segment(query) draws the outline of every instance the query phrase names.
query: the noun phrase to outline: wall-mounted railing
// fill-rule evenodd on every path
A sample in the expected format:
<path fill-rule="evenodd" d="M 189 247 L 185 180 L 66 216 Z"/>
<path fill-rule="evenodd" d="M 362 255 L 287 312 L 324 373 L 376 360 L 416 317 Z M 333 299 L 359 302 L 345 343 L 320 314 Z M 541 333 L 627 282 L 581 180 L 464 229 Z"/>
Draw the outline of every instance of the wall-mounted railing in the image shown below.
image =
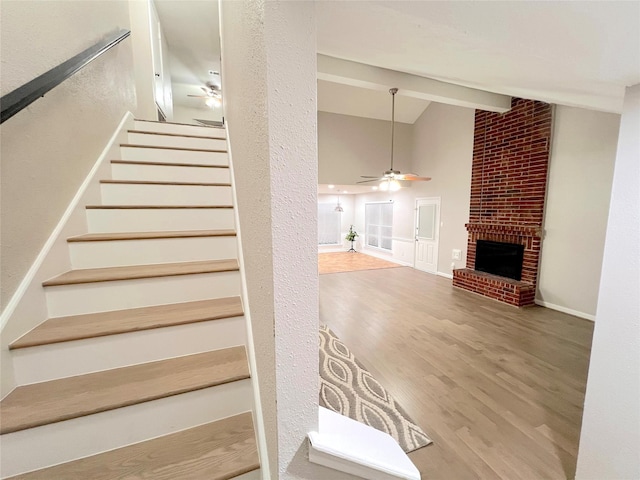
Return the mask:
<path fill-rule="evenodd" d="M 125 39 L 131 34 L 130 30 L 122 30 L 117 33 L 87 49 L 2 97 L 0 101 L 1 112 L 0 123 L 4 122 L 22 110 L 70 77 L 94 60 Z"/>

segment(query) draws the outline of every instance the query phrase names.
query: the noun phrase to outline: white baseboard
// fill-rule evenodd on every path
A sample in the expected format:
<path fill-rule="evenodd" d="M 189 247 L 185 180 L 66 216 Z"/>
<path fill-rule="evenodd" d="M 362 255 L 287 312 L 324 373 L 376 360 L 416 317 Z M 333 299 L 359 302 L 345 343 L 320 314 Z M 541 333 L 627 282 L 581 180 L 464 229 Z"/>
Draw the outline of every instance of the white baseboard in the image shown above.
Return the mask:
<path fill-rule="evenodd" d="M 437 275 L 440 276 L 444 277 L 448 279 L 453 279 L 453 275 L 451 274 L 446 273 L 437 271 Z"/>
<path fill-rule="evenodd" d="M 265 423 L 261 400 L 259 374 L 255 348 L 251 315 L 251 306 L 249 299 L 242 245 L 242 233 L 238 208 L 234 208 L 234 219 L 236 232 L 237 252 L 241 282 L 241 295 L 244 311 L 246 335 L 246 351 L 251 373 L 253 400 L 254 427 L 256 432 L 257 444 L 261 466 L 259 478 L 263 480 L 271 480 L 268 445 L 267 444 Z M 231 142 L 231 138 L 228 131 L 228 122 L 225 126 L 230 173 L 231 177 L 233 205 L 238 206 L 234 166 Z M 237 479 L 243 479 L 240 475 Z"/>
<path fill-rule="evenodd" d="M 544 300 L 535 299 L 535 304 L 551 309 L 572 315 L 581 318 L 595 322 L 595 315 L 593 315 L 578 311 L 565 307 L 547 302 L 543 301 Z"/>
<path fill-rule="evenodd" d="M 404 266 L 408 266 L 413 267 L 413 264 L 399 260 L 395 258 L 390 254 L 379 253 L 379 252 L 373 249 L 367 248 L 366 247 L 361 250 L 361 253 L 385 260 Z"/>

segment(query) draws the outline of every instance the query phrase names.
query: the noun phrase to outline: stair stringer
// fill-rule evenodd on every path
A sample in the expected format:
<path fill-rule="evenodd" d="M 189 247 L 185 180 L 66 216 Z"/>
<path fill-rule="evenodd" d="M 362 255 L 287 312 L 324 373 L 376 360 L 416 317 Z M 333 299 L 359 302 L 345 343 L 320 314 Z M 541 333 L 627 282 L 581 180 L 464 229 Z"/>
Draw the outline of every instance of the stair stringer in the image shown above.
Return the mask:
<path fill-rule="evenodd" d="M 254 424 L 261 467 L 262 480 L 271 480 L 268 449 L 261 403 L 258 375 L 251 319 L 251 311 L 248 293 L 242 246 L 242 237 L 239 213 L 239 205 L 237 199 L 235 176 L 232 152 L 231 141 L 226 122 L 225 127 L 227 138 L 227 147 L 229 166 L 232 182 L 232 197 L 234 209 L 237 249 L 237 257 L 241 280 L 241 297 L 243 305 L 247 336 L 246 343 L 246 348 L 250 371 L 253 390 Z"/>
<path fill-rule="evenodd" d="M 41 250 L 17 289 L 0 316 L 0 398 L 4 397 L 17 386 L 14 374 L 13 358 L 9 351 L 9 344 L 48 319 L 47 304 L 42 282 L 71 268 L 67 238 L 88 232 L 85 205 L 102 201 L 99 180 L 111 178 L 110 160 L 119 156 L 120 143 L 126 143 L 128 130 L 134 126 L 134 117 L 131 112 L 127 112 L 104 148 Z"/>

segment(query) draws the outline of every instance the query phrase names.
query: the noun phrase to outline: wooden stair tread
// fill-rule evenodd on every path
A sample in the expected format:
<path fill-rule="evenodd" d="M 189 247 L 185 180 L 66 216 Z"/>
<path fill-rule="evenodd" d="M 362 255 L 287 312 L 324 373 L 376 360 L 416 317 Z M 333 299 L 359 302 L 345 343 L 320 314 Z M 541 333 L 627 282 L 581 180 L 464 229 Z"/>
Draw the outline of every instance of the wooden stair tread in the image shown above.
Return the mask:
<path fill-rule="evenodd" d="M 159 166 L 182 167 L 212 168 L 224 168 L 228 169 L 230 167 L 223 165 L 214 165 L 194 163 L 182 162 L 162 162 L 144 161 L 122 160 L 111 160 L 112 165 L 113 164 L 142 165 L 143 166 Z"/>
<path fill-rule="evenodd" d="M 159 181 L 126 180 L 114 180 L 108 179 L 106 180 L 101 180 L 99 183 L 104 184 L 147 185 L 167 185 L 190 186 L 220 186 L 229 187 L 232 185 L 229 183 L 215 183 L 193 182 L 181 182 Z"/>
<path fill-rule="evenodd" d="M 43 286 L 53 286 L 136 279 L 159 277 L 234 271 L 239 269 L 237 260 L 233 259 L 216 260 L 169 263 L 113 267 L 72 270 L 43 282 Z"/>
<path fill-rule="evenodd" d="M 230 209 L 234 207 L 231 205 L 86 205 L 85 209 Z"/>
<path fill-rule="evenodd" d="M 165 136 L 176 137 L 193 138 L 211 140 L 226 140 L 226 138 L 217 137 L 200 135 L 181 134 L 164 132 L 159 132 L 140 130 L 128 130 L 128 133 L 137 134 L 143 134 Z"/>
<path fill-rule="evenodd" d="M 224 126 L 200 125 L 188 124 L 176 122 L 159 121 L 140 119 L 133 119 L 138 122 L 157 123 L 183 126 L 201 128 L 207 128 L 224 129 Z"/>
<path fill-rule="evenodd" d="M 97 233 L 78 235 L 67 239 L 68 242 L 82 242 L 105 241 L 118 241 L 131 240 L 154 239 L 177 238 L 208 237 L 231 236 L 236 236 L 235 230 L 188 230 L 186 231 L 171 231 L 149 232 L 132 232 L 110 233 Z"/>
<path fill-rule="evenodd" d="M 161 146 L 152 145 L 130 144 L 120 144 L 120 147 L 129 148 L 141 148 L 156 149 L 167 150 L 190 151 L 200 152 L 217 153 L 227 153 L 227 150 L 215 149 L 209 149 L 191 148 L 183 147 Z"/>
<path fill-rule="evenodd" d="M 49 319 L 32 330 L 11 344 L 9 349 L 17 349 L 124 333 L 235 317 L 243 315 L 243 310 L 240 296 L 223 298 L 121 310 L 54 318 Z"/>
<path fill-rule="evenodd" d="M 157 480 L 226 480 L 260 468 L 251 413 L 248 412 L 221 420 L 150 440 L 41 470 L 12 477 L 11 480 L 49 480 L 53 479 L 82 480 L 152 479 Z"/>
<path fill-rule="evenodd" d="M 250 374 L 244 345 L 224 349 L 71 377 L 17 387 L 0 402 L 0 433 L 4 434 L 145 402 L 248 378 Z"/>

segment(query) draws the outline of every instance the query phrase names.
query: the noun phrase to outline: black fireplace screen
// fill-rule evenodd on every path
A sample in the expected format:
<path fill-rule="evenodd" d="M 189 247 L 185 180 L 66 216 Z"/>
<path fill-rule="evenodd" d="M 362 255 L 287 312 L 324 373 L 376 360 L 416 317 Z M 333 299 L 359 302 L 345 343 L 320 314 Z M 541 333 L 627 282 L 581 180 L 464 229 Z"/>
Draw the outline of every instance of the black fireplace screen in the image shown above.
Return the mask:
<path fill-rule="evenodd" d="M 520 281 L 521 279 L 524 249 L 523 245 L 482 240 L 478 240 L 476 246 L 475 270 L 493 274 L 500 276 L 509 278 Z"/>

